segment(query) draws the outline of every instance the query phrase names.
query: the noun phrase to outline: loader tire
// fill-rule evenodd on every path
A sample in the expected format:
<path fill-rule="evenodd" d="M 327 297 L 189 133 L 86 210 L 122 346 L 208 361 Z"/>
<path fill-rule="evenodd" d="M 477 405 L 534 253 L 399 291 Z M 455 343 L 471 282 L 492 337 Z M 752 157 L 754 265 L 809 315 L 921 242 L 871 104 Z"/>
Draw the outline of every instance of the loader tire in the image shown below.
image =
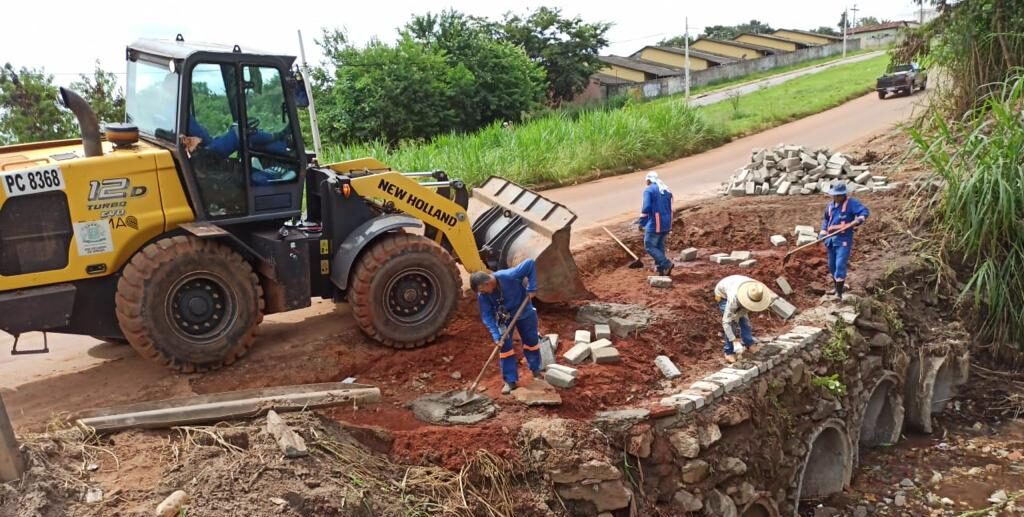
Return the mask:
<path fill-rule="evenodd" d="M 384 235 L 361 255 L 356 264 L 348 297 L 355 320 L 362 331 L 380 343 L 395 348 L 417 348 L 432 342 L 445 327 L 454 313 L 461 293 L 461 279 L 453 257 L 438 244 L 422 236 L 402 233 Z"/>
<path fill-rule="evenodd" d="M 116 314 L 121 330 L 131 346 L 144 357 L 157 361 L 174 370 L 186 373 L 214 370 L 230 364 L 245 354 L 254 342 L 256 330 L 263 317 L 264 302 L 262 288 L 249 263 L 230 248 L 221 244 L 188 236 L 177 236 L 156 241 L 139 251 L 125 267 L 118 283 L 116 298 Z"/>

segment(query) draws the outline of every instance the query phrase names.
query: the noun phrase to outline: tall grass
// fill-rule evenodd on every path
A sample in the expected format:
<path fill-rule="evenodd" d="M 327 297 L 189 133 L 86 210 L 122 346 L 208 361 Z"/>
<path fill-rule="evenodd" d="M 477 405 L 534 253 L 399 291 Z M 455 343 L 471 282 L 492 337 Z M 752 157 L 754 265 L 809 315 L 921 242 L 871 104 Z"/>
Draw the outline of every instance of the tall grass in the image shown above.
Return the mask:
<path fill-rule="evenodd" d="M 944 251 L 970 268 L 970 277 L 962 293 L 962 299 L 971 301 L 979 309 L 983 330 L 997 341 L 1014 341 L 1024 350 L 1024 118 L 1021 113 L 1024 102 L 1024 75 L 1019 74 L 994 89 L 982 101 L 980 107 L 970 111 L 958 122 L 949 123 L 939 114 L 934 115 L 929 129 L 911 131 L 916 144 L 945 184 L 938 207 Z"/>
<path fill-rule="evenodd" d="M 685 106 L 683 99 L 676 97 L 643 102 L 627 102 L 619 109 L 594 109 L 552 113 L 506 129 L 496 123 L 475 133 L 442 135 L 428 142 L 406 142 L 396 147 L 390 147 L 381 142 L 346 146 L 327 146 L 324 159 L 334 161 L 372 156 L 399 170 L 414 171 L 441 169 L 471 185 L 477 185 L 491 175 L 498 175 L 531 186 L 550 186 L 576 183 L 600 175 L 648 166 L 704 151 L 733 138 L 827 109 L 872 89 L 875 77 L 884 70 L 888 57 L 882 56 L 865 61 L 842 65 L 740 97 L 736 110 L 727 101 L 694 109 Z"/>
<path fill-rule="evenodd" d="M 572 183 L 588 176 L 666 160 L 704 150 L 725 141 L 726 135 L 694 110 L 679 102 L 630 104 L 620 109 L 605 111 L 588 111 L 577 114 L 554 114 L 506 129 L 497 123 L 470 135 L 443 135 L 428 143 L 408 143 L 391 150 L 381 142 L 365 145 L 328 148 L 326 153 L 329 160 L 374 156 L 395 168 L 406 171 L 442 169 L 472 185 L 479 184 L 492 174 L 530 185 L 552 185 Z"/>

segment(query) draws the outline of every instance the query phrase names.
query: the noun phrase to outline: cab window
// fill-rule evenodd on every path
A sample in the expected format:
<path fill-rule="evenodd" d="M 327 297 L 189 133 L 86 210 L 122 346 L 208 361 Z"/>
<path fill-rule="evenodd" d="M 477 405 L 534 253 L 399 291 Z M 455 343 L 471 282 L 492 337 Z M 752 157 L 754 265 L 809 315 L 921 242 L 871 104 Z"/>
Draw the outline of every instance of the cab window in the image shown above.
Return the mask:
<path fill-rule="evenodd" d="M 241 150 L 241 135 L 239 131 L 238 116 L 239 111 L 236 103 L 238 87 L 235 65 L 227 64 L 203 63 L 193 67 L 191 78 L 191 91 L 188 124 L 181 143 L 192 166 L 202 203 L 211 218 L 231 217 L 246 214 L 248 196 Z"/>
<path fill-rule="evenodd" d="M 297 181 L 299 170 L 299 159 L 295 145 L 292 122 L 285 97 L 282 79 L 277 69 L 268 67 L 244 66 L 242 72 L 248 133 L 247 142 L 251 183 L 255 187 L 292 183 Z"/>

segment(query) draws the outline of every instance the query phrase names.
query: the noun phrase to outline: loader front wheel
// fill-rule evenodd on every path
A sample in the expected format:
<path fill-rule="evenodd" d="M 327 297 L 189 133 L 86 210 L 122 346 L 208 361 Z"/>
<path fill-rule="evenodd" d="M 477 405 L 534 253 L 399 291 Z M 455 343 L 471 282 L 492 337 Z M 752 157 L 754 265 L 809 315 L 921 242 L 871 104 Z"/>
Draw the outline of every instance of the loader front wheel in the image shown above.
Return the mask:
<path fill-rule="evenodd" d="M 396 348 L 415 348 L 431 343 L 445 327 L 454 313 L 461 290 L 461 280 L 454 260 L 450 254 L 435 242 L 418 235 L 397 233 L 384 236 L 363 253 L 355 267 L 348 296 L 356 322 L 366 334 L 385 345 Z"/>
<path fill-rule="evenodd" d="M 214 370 L 230 364 L 246 353 L 253 343 L 257 326 L 262 321 L 264 304 L 261 284 L 248 262 L 230 248 L 219 243 L 186 236 L 178 236 L 156 241 L 136 254 L 125 268 L 119 281 L 116 297 L 116 314 L 121 329 L 130 345 L 143 356 L 183 373 Z"/>

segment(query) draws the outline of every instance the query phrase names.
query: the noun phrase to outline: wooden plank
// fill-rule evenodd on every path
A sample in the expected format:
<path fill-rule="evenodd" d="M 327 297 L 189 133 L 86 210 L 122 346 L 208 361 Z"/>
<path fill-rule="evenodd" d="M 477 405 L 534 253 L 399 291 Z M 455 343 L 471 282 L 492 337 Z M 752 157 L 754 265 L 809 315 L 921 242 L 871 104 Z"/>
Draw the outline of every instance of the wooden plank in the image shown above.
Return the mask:
<path fill-rule="evenodd" d="M 93 428 L 100 432 L 108 432 L 131 428 L 163 428 L 181 425 L 212 423 L 224 420 L 254 418 L 273 410 L 280 412 L 312 409 L 350 404 L 366 404 L 380 402 L 380 389 L 369 385 L 338 383 L 317 384 L 256 389 L 181 398 L 84 411 L 77 416 L 79 423 Z"/>
<path fill-rule="evenodd" d="M 0 395 L 0 482 L 8 482 L 20 479 L 24 471 L 24 465 L 15 436 L 12 425 L 6 410 L 2 397 Z"/>
<path fill-rule="evenodd" d="M 295 458 L 307 456 L 308 452 L 304 439 L 288 426 L 275 411 L 271 410 L 267 413 L 266 423 L 267 432 L 274 436 L 283 454 L 288 458 Z"/>

